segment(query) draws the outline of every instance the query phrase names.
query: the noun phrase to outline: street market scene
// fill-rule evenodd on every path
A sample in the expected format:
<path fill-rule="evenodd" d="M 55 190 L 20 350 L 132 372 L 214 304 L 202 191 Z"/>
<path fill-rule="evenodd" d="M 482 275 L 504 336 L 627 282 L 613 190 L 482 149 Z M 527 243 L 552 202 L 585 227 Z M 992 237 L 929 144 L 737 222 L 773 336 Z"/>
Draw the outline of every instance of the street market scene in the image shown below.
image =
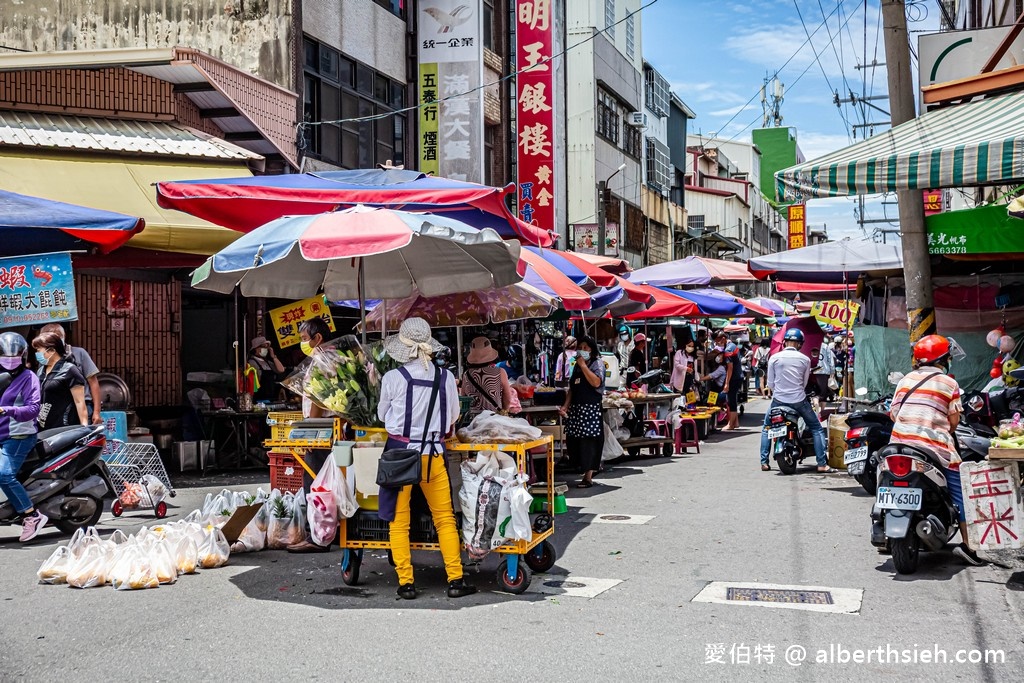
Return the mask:
<path fill-rule="evenodd" d="M 1024 6 L 1009 0 L 349 0 L 191 1 L 0 0 L 0 439 L 0 597 L 3 603 L 2 681 L 92 680 L 124 668 L 132 678 L 499 680 L 542 676 L 573 680 L 1018 680 L 1024 652 Z"/>

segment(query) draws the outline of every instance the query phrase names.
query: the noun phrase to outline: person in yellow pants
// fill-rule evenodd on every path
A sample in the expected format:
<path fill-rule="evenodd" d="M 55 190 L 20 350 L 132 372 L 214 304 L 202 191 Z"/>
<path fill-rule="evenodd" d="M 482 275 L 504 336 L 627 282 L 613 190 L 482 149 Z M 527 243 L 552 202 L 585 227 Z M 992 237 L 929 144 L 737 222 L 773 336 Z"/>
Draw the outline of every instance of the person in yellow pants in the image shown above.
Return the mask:
<path fill-rule="evenodd" d="M 448 370 L 436 367 L 432 362 L 432 356 L 444 347 L 432 337 L 429 325 L 421 318 L 410 318 L 403 322 L 398 334 L 387 338 L 384 343 L 385 351 L 403 366 L 386 373 L 382 379 L 378 414 L 389 436 L 385 448 L 416 448 L 423 453 L 420 486 L 428 503 L 444 560 L 448 582 L 447 596 L 454 598 L 477 593 L 476 587 L 466 584 L 463 578 L 460 537 L 456 526 L 444 456 L 443 438 L 451 431 L 459 416 L 459 399 L 454 377 Z M 390 545 L 399 580 L 398 595 L 404 599 L 415 599 L 417 595 L 411 558 L 409 532 L 410 528 L 412 484 L 398 489 L 381 486 L 379 517 L 390 521 Z"/>

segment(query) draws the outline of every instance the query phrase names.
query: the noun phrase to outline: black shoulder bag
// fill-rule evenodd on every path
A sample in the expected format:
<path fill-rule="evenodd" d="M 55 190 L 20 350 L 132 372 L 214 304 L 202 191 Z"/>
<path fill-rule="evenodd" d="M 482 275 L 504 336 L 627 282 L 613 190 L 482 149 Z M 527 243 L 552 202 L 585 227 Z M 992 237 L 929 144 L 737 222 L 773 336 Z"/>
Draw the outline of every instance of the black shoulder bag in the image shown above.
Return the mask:
<path fill-rule="evenodd" d="M 422 448 L 385 449 L 378 464 L 378 470 L 376 480 L 377 485 L 392 488 L 400 488 L 404 486 L 420 483 L 422 475 Z M 429 438 L 428 430 L 440 387 L 441 375 L 440 368 L 434 367 L 435 373 L 422 436 L 421 443 Z M 411 410 L 412 406 L 407 406 L 406 410 Z"/>

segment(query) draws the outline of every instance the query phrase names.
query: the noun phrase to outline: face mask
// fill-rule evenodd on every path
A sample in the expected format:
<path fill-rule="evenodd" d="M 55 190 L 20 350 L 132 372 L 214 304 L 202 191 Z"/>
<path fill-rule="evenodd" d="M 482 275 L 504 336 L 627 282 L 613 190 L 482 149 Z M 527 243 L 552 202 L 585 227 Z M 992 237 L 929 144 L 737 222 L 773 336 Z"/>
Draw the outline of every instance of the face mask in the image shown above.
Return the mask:
<path fill-rule="evenodd" d="M 35 354 L 36 359 L 39 364 L 44 366 L 48 364 L 48 362 L 45 353 L 42 351 L 37 351 Z"/>
<path fill-rule="evenodd" d="M 264 347 L 259 349 L 258 348 L 257 352 L 260 357 L 266 357 L 270 351 L 266 348 Z"/>
<path fill-rule="evenodd" d="M 686 350 L 687 353 L 693 353 L 695 349 L 695 347 L 691 346 L 687 346 L 685 350 Z"/>
<path fill-rule="evenodd" d="M 623 341 L 628 341 L 630 338 L 631 337 L 627 334 L 620 334 L 620 339 Z"/>
<path fill-rule="evenodd" d="M 589 360 L 591 356 L 590 352 L 588 351 L 578 351 L 578 356 L 584 360 L 585 361 Z"/>
<path fill-rule="evenodd" d="M 306 356 L 310 356 L 313 352 L 314 348 L 306 341 L 300 342 L 300 349 Z"/>
<path fill-rule="evenodd" d="M 21 357 L 0 357 L 0 367 L 9 370 L 13 370 L 23 365 L 23 361 Z"/>

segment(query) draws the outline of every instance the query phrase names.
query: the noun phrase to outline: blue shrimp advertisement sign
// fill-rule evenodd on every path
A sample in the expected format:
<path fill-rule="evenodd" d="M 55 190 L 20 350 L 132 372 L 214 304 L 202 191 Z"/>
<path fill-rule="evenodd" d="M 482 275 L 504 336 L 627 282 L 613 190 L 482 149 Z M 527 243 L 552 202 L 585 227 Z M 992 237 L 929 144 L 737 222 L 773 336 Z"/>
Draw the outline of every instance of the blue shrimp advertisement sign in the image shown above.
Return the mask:
<path fill-rule="evenodd" d="M 77 320 L 78 315 L 70 253 L 53 253 L 0 259 L 0 328 L 6 328 Z"/>

